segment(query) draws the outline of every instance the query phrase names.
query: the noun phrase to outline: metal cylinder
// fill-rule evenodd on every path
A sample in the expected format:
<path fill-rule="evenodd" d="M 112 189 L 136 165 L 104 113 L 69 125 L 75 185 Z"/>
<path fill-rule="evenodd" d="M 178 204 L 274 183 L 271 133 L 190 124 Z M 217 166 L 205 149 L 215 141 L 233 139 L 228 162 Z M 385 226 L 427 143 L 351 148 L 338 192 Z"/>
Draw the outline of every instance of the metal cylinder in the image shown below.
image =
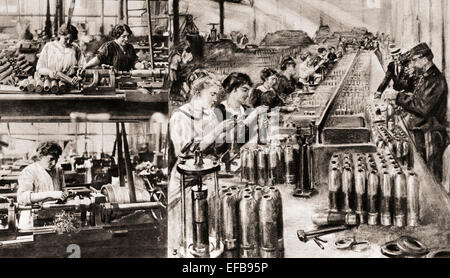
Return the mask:
<path fill-rule="evenodd" d="M 395 176 L 394 195 L 394 206 L 393 210 L 394 220 L 394 225 L 398 227 L 404 227 L 406 224 L 406 213 L 407 209 L 406 190 L 406 179 L 405 175 L 401 172 L 397 172 Z"/>
<path fill-rule="evenodd" d="M 420 225 L 419 224 L 420 218 L 420 214 L 419 191 L 419 184 L 416 177 L 415 173 L 411 172 L 408 177 L 407 184 L 407 225 L 412 227 Z"/>
<path fill-rule="evenodd" d="M 338 168 L 333 168 L 330 173 L 329 176 L 329 188 L 328 186 L 329 192 L 329 211 L 332 212 L 338 212 L 339 208 L 338 201 L 338 195 L 341 189 L 341 174 Z"/>
<path fill-rule="evenodd" d="M 44 89 L 44 84 L 42 80 L 41 79 L 37 79 L 36 81 L 35 90 L 36 93 L 41 93 Z"/>
<path fill-rule="evenodd" d="M 353 226 L 358 225 L 360 224 L 359 219 L 359 218 L 356 214 L 352 213 L 338 212 L 330 212 L 326 213 L 320 213 L 316 214 L 311 218 L 313 223 L 317 226 L 333 226 L 346 225 Z"/>
<path fill-rule="evenodd" d="M 268 141 L 268 122 L 267 113 L 262 113 L 257 116 L 258 131 L 258 144 L 262 145 L 266 145 Z"/>
<path fill-rule="evenodd" d="M 278 257 L 280 258 L 284 257 L 284 230 L 283 209 L 281 193 L 278 188 L 274 186 L 271 186 L 266 189 L 266 194 L 271 196 L 274 200 L 276 205 L 277 211 L 277 231 L 278 245 L 277 243 Z"/>
<path fill-rule="evenodd" d="M 256 162 L 255 157 L 255 151 L 251 149 L 250 149 L 248 153 L 247 161 L 248 175 L 248 181 L 251 183 L 256 184 L 257 180 Z"/>
<path fill-rule="evenodd" d="M 379 180 L 377 172 L 377 171 L 373 170 L 372 171 L 369 175 L 367 190 L 367 200 L 368 220 L 368 224 L 371 225 L 377 225 L 378 223 L 378 202 Z"/>
<path fill-rule="evenodd" d="M 50 91 L 53 95 L 54 94 L 58 93 L 58 82 L 56 80 L 52 80 L 50 84 Z"/>
<path fill-rule="evenodd" d="M 380 219 L 381 225 L 385 226 L 389 226 L 392 225 L 391 209 L 392 183 L 392 179 L 391 175 L 387 172 L 383 172 L 381 188 L 380 214 Z"/>
<path fill-rule="evenodd" d="M 285 182 L 285 164 L 284 151 L 283 147 L 279 146 L 276 147 L 278 165 L 277 170 L 277 183 L 280 184 L 284 184 Z"/>
<path fill-rule="evenodd" d="M 352 190 L 353 178 L 353 174 L 352 170 L 348 167 L 346 167 L 343 172 L 342 175 L 342 211 L 348 213 L 352 212 Z"/>
<path fill-rule="evenodd" d="M 22 80 L 19 84 L 19 88 L 21 91 L 25 91 L 27 88 L 29 81 L 28 79 L 26 79 Z"/>
<path fill-rule="evenodd" d="M 127 187 L 113 186 L 110 184 L 106 185 L 104 185 L 101 189 L 101 193 L 107 197 L 108 202 L 113 203 L 123 204 L 127 204 L 131 203 L 130 201 L 128 189 Z M 151 199 L 150 193 L 145 189 L 136 189 L 136 201 L 139 202 L 149 202 Z"/>
<path fill-rule="evenodd" d="M 68 86 L 65 82 L 61 81 L 59 81 L 58 84 L 59 89 L 59 93 L 64 93 L 68 90 Z"/>
<path fill-rule="evenodd" d="M 360 223 L 366 223 L 366 215 L 367 215 L 365 206 L 366 202 L 366 174 L 364 170 L 365 169 L 359 168 L 356 173 L 355 176 L 355 191 L 356 195 L 355 206 L 355 211 Z"/>
<path fill-rule="evenodd" d="M 254 258 L 258 256 L 258 241 L 259 235 L 258 212 L 258 208 L 257 201 L 250 195 L 244 195 L 242 199 L 239 204 L 239 222 L 240 226 L 239 230 L 241 243 L 240 250 L 240 254 L 241 258 Z"/>
<path fill-rule="evenodd" d="M 44 90 L 45 92 L 49 92 L 50 90 L 50 88 L 51 84 L 49 79 L 45 79 L 44 82 Z"/>
<path fill-rule="evenodd" d="M 249 153 L 248 149 L 244 149 L 246 148 L 242 149 L 240 153 L 241 165 L 241 182 L 245 182 L 248 181 L 248 170 L 249 172 L 248 165 L 248 157 Z"/>
<path fill-rule="evenodd" d="M 270 150 L 269 148 L 268 159 L 269 172 L 268 175 L 268 185 L 273 185 L 277 184 L 279 179 L 278 176 L 278 165 L 280 164 L 278 160 L 278 156 L 277 151 L 275 148 L 271 148 Z"/>
<path fill-rule="evenodd" d="M 238 229 L 238 202 L 233 193 L 230 192 L 225 194 L 223 198 L 221 203 L 222 213 L 222 218 L 221 224 L 222 230 L 222 238 L 224 242 L 224 257 L 229 258 L 237 258 L 239 254 Z"/>
<path fill-rule="evenodd" d="M 286 173 L 285 175 L 287 184 L 295 184 L 296 178 L 296 164 L 294 148 L 291 146 L 286 146 L 284 152 L 285 162 L 286 168 L 285 166 Z"/>
<path fill-rule="evenodd" d="M 208 210 L 207 193 L 207 189 L 201 188 L 197 186 L 193 186 L 191 191 L 192 205 L 193 244 L 193 250 L 198 254 L 205 257 L 209 256 L 209 241 L 208 218 Z"/>
<path fill-rule="evenodd" d="M 263 196 L 260 203 L 259 210 L 259 222 L 260 254 L 262 258 L 277 258 L 278 256 L 277 248 L 278 244 L 277 223 L 277 207 L 275 201 L 272 196 L 267 194 Z"/>
<path fill-rule="evenodd" d="M 267 182 L 268 176 L 268 171 L 266 159 L 266 153 L 264 149 L 259 149 L 257 153 L 257 166 L 258 184 L 261 186 L 265 186 Z"/>
<path fill-rule="evenodd" d="M 28 79 L 27 91 L 31 93 L 34 92 L 35 88 L 35 80 L 30 76 Z"/>
<path fill-rule="evenodd" d="M 264 194 L 264 191 L 262 187 L 260 186 L 256 186 L 254 189 L 253 193 L 252 191 L 253 197 L 257 202 L 259 204 L 260 201 Z"/>

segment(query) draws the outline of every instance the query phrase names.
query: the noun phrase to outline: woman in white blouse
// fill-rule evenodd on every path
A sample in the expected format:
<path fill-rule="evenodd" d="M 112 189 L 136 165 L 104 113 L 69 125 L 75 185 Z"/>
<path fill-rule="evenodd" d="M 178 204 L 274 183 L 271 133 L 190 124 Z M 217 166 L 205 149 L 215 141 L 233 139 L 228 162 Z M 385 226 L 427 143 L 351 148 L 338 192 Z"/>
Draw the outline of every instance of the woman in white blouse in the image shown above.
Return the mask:
<path fill-rule="evenodd" d="M 43 48 L 39 56 L 39 59 L 37 63 L 36 69 L 39 75 L 44 75 L 52 78 L 56 78 L 56 73 L 61 72 L 71 76 L 76 73 L 75 67 L 82 67 L 86 62 L 83 54 L 79 47 L 72 43 L 78 38 L 78 30 L 72 25 L 63 24 L 59 29 L 58 34 L 58 39 L 47 43 Z"/>
<path fill-rule="evenodd" d="M 189 77 L 187 82 L 190 89 L 191 100 L 172 113 L 169 123 L 169 144 L 168 148 L 170 177 L 168 189 L 168 247 L 169 257 L 173 254 L 174 249 L 178 249 L 180 245 L 180 237 L 181 233 L 180 226 L 181 219 L 180 212 L 180 199 L 181 195 L 180 176 L 176 169 L 177 158 L 183 156 L 191 154 L 189 149 L 183 153 L 182 150 L 194 140 L 199 143 L 199 150 L 208 155 L 211 151 L 211 146 L 218 142 L 223 142 L 226 135 L 226 130 L 230 128 L 233 124 L 233 120 L 226 120 L 219 123 L 214 112 L 214 106 L 217 101 L 217 96 L 222 87 L 215 76 L 204 70 L 195 70 Z M 189 207 L 190 197 L 188 197 L 186 207 Z M 209 186 L 209 180 L 205 178 L 204 182 Z M 188 224 L 190 215 L 188 213 L 187 218 Z M 212 190 L 209 190 L 210 198 Z M 188 192 L 186 196 L 191 196 Z"/>

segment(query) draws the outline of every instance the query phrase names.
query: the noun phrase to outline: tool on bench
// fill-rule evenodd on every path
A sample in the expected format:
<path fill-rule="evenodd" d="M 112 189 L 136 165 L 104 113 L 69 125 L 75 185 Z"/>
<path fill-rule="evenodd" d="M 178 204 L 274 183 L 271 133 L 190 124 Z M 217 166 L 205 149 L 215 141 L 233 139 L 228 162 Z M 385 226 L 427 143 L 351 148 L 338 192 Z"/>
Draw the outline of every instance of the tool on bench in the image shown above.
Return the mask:
<path fill-rule="evenodd" d="M 325 228 L 313 230 L 306 232 L 303 230 L 297 230 L 297 236 L 299 240 L 306 243 L 309 239 L 311 239 L 319 237 L 325 235 L 342 231 L 347 230 L 353 228 L 353 226 L 341 225 L 340 226 Z"/>

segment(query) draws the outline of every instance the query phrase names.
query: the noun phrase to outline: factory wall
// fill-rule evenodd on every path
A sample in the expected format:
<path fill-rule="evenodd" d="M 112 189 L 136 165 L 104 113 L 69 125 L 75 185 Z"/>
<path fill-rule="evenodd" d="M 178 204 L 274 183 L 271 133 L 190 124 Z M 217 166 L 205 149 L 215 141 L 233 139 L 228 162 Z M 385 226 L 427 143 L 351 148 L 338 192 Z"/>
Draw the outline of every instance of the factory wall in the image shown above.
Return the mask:
<path fill-rule="evenodd" d="M 240 4 L 225 2 L 225 32 L 238 31 L 248 34 L 250 39 L 258 44 L 268 32 L 293 29 L 306 31 L 312 38 L 320 25 L 320 22 L 329 26 L 332 31 L 348 30 L 354 27 L 365 27 L 372 32 L 388 32 L 389 27 L 385 23 L 390 21 L 389 3 L 378 0 L 298 0 L 273 0 L 255 1 L 252 7 L 249 0 L 243 0 Z M 207 0 L 180 0 L 180 12 L 193 14 L 198 28 L 203 33 L 208 33 L 210 29 L 209 23 L 219 23 L 219 10 L 217 1 Z"/>
<path fill-rule="evenodd" d="M 47 0 L 0 0 L 0 27 L 4 26 L 11 27 L 7 31 L 15 31 L 15 26 L 20 22 L 26 20 L 30 22 L 32 32 L 37 29 L 43 29 L 45 25 L 45 18 L 47 7 Z M 74 25 L 82 24 L 87 27 L 89 36 L 99 34 L 102 23 L 101 16 L 102 0 L 77 0 L 76 2 L 72 21 Z M 111 30 L 111 26 L 117 23 L 117 18 L 118 0 L 103 0 L 104 4 L 104 29 L 106 34 Z M 146 18 L 141 16 L 143 11 L 129 11 L 129 25 L 144 25 Z M 145 1 L 140 1 L 128 0 L 128 9 L 137 9 L 145 7 Z M 161 13 L 165 12 L 165 6 L 152 1 L 153 13 L 157 10 Z M 49 0 L 52 24 L 54 19 L 54 15 L 56 8 L 56 0 Z M 132 30 L 137 35 L 147 35 L 147 27 L 139 27 Z M 64 14 L 67 16 L 71 0 L 64 0 Z"/>

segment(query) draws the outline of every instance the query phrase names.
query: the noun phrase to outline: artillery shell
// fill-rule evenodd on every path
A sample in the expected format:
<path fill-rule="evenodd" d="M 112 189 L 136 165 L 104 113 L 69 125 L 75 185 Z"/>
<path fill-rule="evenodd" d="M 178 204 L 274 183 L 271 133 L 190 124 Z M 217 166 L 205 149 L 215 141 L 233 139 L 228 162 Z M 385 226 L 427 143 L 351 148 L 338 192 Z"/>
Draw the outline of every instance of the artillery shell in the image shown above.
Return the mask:
<path fill-rule="evenodd" d="M 238 204 L 236 199 L 232 192 L 228 192 L 222 200 L 222 229 L 224 245 L 224 255 L 228 258 L 237 258 L 239 254 L 238 229 L 238 213 L 237 215 Z"/>
<path fill-rule="evenodd" d="M 263 149 L 259 149 L 257 153 L 257 159 L 258 179 L 258 184 L 261 186 L 265 186 L 268 178 L 267 164 L 266 153 Z"/>
<path fill-rule="evenodd" d="M 251 150 L 249 150 L 247 159 L 248 175 L 248 181 L 251 183 L 256 184 L 257 180 L 256 164 L 255 157 L 255 151 Z"/>
<path fill-rule="evenodd" d="M 340 172 L 338 168 L 333 168 L 330 173 L 329 178 L 329 208 L 330 212 L 337 212 L 339 208 L 338 203 L 338 194 L 341 188 L 341 176 Z"/>
<path fill-rule="evenodd" d="M 420 218 L 420 214 L 419 191 L 419 184 L 417 180 L 417 178 L 415 174 L 411 172 L 409 175 L 407 183 L 407 222 L 408 226 L 414 227 L 419 225 Z"/>
<path fill-rule="evenodd" d="M 38 79 L 36 80 L 35 91 L 36 93 L 40 93 L 42 92 L 44 88 L 44 84 L 42 80 Z"/>
<path fill-rule="evenodd" d="M 398 172 L 395 177 L 394 198 L 394 225 L 398 227 L 402 227 L 406 225 L 406 213 L 407 209 L 406 190 L 406 177 L 402 172 Z"/>
<path fill-rule="evenodd" d="M 350 168 L 349 167 L 345 168 L 342 174 L 342 195 L 343 199 L 342 206 L 342 210 L 347 213 L 351 212 L 352 210 L 351 202 L 352 194 L 353 174 Z"/>
<path fill-rule="evenodd" d="M 279 164 L 278 159 L 278 155 L 276 149 L 273 149 L 273 148 L 269 150 L 268 159 L 269 170 L 268 185 L 273 185 L 277 184 L 278 178 L 278 166 Z"/>
<path fill-rule="evenodd" d="M 242 199 L 239 204 L 239 218 L 240 228 L 239 230 L 241 242 L 240 251 L 241 258 L 253 258 L 258 257 L 258 244 L 259 246 L 258 240 L 259 236 L 258 209 L 257 201 L 249 195 L 244 195 Z"/>
<path fill-rule="evenodd" d="M 391 201 L 392 183 L 392 179 L 391 175 L 387 172 L 383 172 L 382 182 L 381 189 L 381 197 L 380 208 L 381 224 L 384 226 L 388 226 L 392 225 L 391 210 Z"/>
<path fill-rule="evenodd" d="M 367 197 L 368 204 L 367 202 L 368 214 L 368 224 L 371 225 L 377 225 L 378 223 L 378 200 L 379 184 L 379 180 L 378 176 L 377 171 L 373 170 L 372 171 L 369 175 L 368 182 L 367 191 L 368 199 Z"/>
<path fill-rule="evenodd" d="M 56 80 L 52 80 L 50 84 L 50 90 L 52 94 L 57 94 L 59 89 L 58 86 L 58 82 Z"/>
<path fill-rule="evenodd" d="M 289 184 L 295 184 L 296 178 L 296 163 L 294 149 L 292 146 L 286 146 L 284 153 L 285 160 L 286 166 L 285 168 L 286 172 L 286 183 Z"/>
<path fill-rule="evenodd" d="M 278 257 L 281 257 L 280 258 L 284 257 L 284 230 L 283 209 L 281 193 L 278 189 L 278 188 L 274 186 L 269 186 L 266 191 L 266 194 L 271 196 L 274 200 L 276 205 L 277 211 L 277 229 L 278 245 L 277 243 Z"/>
<path fill-rule="evenodd" d="M 356 195 L 355 210 L 357 216 L 358 216 L 360 224 L 361 223 L 365 223 L 366 221 L 366 211 L 365 207 L 366 201 L 366 174 L 364 170 L 365 169 L 360 168 L 356 173 L 355 178 L 355 191 Z"/>
<path fill-rule="evenodd" d="M 260 254 L 262 258 L 274 258 L 278 257 L 277 247 L 278 245 L 277 220 L 277 207 L 275 201 L 272 196 L 268 195 L 264 195 L 261 201 L 259 209 L 259 222 Z"/>
<path fill-rule="evenodd" d="M 49 79 L 45 79 L 44 82 L 44 90 L 45 92 L 49 92 L 50 90 L 51 83 Z"/>

